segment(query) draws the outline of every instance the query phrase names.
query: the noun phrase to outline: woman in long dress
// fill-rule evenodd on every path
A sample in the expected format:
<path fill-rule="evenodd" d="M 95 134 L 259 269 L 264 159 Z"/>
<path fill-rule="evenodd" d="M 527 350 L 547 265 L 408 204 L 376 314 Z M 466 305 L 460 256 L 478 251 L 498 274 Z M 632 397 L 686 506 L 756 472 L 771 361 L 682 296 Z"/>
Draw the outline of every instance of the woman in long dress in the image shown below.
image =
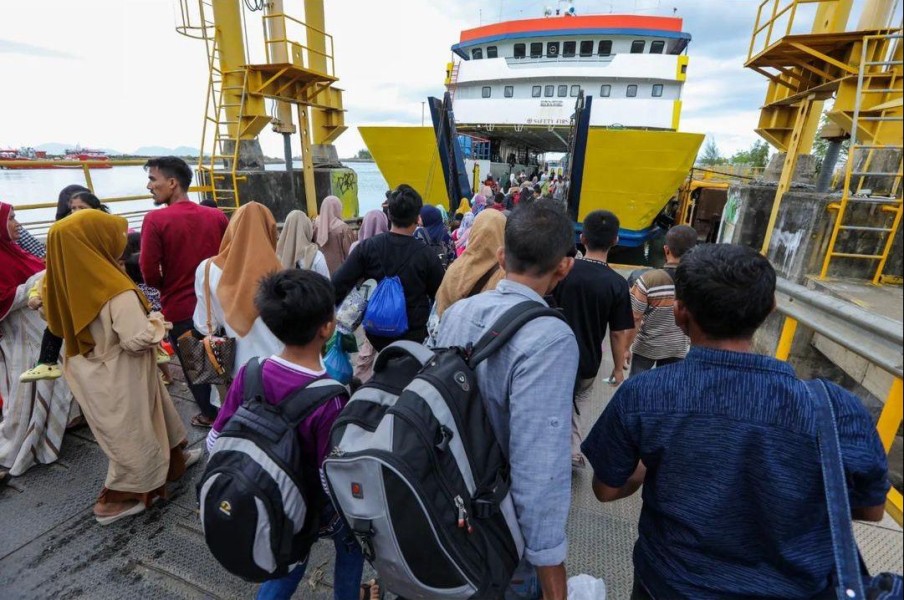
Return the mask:
<path fill-rule="evenodd" d="M 264 358 L 282 352 L 284 346 L 265 325 L 254 303 L 260 280 L 265 276 L 283 268 L 276 254 L 277 232 L 276 223 L 271 211 L 262 204 L 251 202 L 241 206 L 233 215 L 222 240 L 219 254 L 200 263 L 196 271 L 195 287 L 197 299 L 193 318 L 195 327 L 202 334 L 208 334 L 207 295 L 210 299 L 211 312 L 209 318 L 214 331 L 224 327 L 227 336 L 236 339 L 236 352 L 233 375 L 252 357 Z"/>
<path fill-rule="evenodd" d="M 277 242 L 276 253 L 279 258 L 283 268 L 297 268 L 305 270 L 312 270 L 329 279 L 330 273 L 324 256 L 317 245 L 313 240 L 313 223 L 305 213 L 299 210 L 293 210 L 287 216 L 281 233 Z"/>
<path fill-rule="evenodd" d="M 355 234 L 348 225 L 342 219 L 342 205 L 339 198 L 331 195 L 326 197 L 321 204 L 320 213 L 314 221 L 314 237 L 315 241 L 322 251 L 325 257 L 331 274 L 335 273 L 344 262 L 349 255 L 351 246 L 356 238 Z"/>
<path fill-rule="evenodd" d="M 46 276 L 44 282 L 44 305 L 49 329 L 65 341 L 63 373 L 78 400 L 88 424 L 109 461 L 106 480 L 94 509 L 95 518 L 103 525 L 143 512 L 157 497 L 166 497 L 166 482 L 177 480 L 201 455 L 201 449 L 185 452 L 186 438 L 184 426 L 157 372 L 155 350 L 170 326 L 160 313 L 150 312 L 146 298 L 117 264 L 127 243 L 127 220 L 92 209 L 73 214 L 52 226 L 48 234 Z"/>
<path fill-rule="evenodd" d="M 44 273 L 44 263 L 21 249 L 15 242 L 20 230 L 11 205 L 0 202 L 0 395 L 3 399 L 3 419 L 0 423 L 0 470 L 17 477 L 35 464 L 49 464 L 57 460 L 72 406 L 72 397 L 66 382 L 62 379 L 23 383 L 19 382 L 19 375 L 33 366 L 39 357 L 42 338 L 46 324 L 37 311 L 27 308 L 28 292 Z"/>

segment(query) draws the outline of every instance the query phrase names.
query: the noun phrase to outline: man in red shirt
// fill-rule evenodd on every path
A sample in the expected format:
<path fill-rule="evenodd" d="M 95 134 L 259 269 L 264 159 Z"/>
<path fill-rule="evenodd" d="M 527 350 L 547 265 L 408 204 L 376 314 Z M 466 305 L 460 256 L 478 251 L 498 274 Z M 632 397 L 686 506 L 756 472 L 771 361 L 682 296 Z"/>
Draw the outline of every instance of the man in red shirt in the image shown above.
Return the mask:
<path fill-rule="evenodd" d="M 178 355 L 178 336 L 193 328 L 193 317 L 196 301 L 194 281 L 196 269 L 202 261 L 217 254 L 228 223 L 227 217 L 219 210 L 199 205 L 188 199 L 187 194 L 193 175 L 190 167 L 181 158 L 169 156 L 149 159 L 144 167 L 148 174 L 148 189 L 156 206 L 165 205 L 164 209 L 151 211 L 146 214 L 142 225 L 140 267 L 146 284 L 160 290 L 162 311 L 166 319 L 174 324 L 169 337 Z M 210 427 L 217 415 L 217 409 L 210 402 L 211 388 L 209 384 L 193 385 L 188 381 L 190 390 L 201 411 L 191 420 L 194 426 Z"/>

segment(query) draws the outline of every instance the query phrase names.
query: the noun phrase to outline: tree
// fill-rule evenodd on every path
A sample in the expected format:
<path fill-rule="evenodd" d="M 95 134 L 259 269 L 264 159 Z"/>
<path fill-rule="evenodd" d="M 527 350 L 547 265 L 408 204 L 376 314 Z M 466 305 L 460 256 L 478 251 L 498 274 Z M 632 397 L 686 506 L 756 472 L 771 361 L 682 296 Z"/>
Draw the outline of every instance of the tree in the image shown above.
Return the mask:
<path fill-rule="evenodd" d="M 730 162 L 733 164 L 762 168 L 766 166 L 768 161 L 770 148 L 768 144 L 764 141 L 758 140 L 747 150 L 738 151 L 731 157 Z"/>
<path fill-rule="evenodd" d="M 359 150 L 356 156 L 357 159 L 370 160 L 372 160 L 372 156 L 369 150 L 365 149 L 360 149 L 362 150 Z"/>
<path fill-rule="evenodd" d="M 821 169 L 830 141 L 819 136 L 819 132 L 822 132 L 825 127 L 830 124 L 827 115 L 828 111 L 824 111 L 822 114 L 818 131 L 813 143 L 811 153 L 817 160 L 817 169 Z M 841 147 L 836 165 L 844 165 L 847 159 L 850 141 L 846 138 Z"/>
<path fill-rule="evenodd" d="M 714 139 L 710 138 L 706 143 L 703 149 L 703 154 L 698 158 L 698 162 L 703 165 L 710 166 L 722 163 L 723 159 L 720 153 L 717 145 Z"/>

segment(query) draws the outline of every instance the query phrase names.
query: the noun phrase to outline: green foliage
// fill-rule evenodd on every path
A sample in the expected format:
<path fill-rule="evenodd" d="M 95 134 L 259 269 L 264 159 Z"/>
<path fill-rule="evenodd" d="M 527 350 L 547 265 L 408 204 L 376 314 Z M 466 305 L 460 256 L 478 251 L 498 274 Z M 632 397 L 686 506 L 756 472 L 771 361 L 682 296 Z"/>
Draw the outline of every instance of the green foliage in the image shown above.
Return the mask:
<path fill-rule="evenodd" d="M 762 168 L 766 166 L 768 161 L 770 149 L 769 144 L 764 141 L 759 140 L 754 142 L 752 146 L 747 150 L 738 151 L 730 159 L 730 164 L 745 165 L 753 167 Z"/>
<path fill-rule="evenodd" d="M 717 145 L 714 139 L 709 138 L 703 148 L 703 153 L 698 158 L 698 163 L 702 165 L 711 166 L 724 162 L 724 160 L 720 153 Z"/>
<path fill-rule="evenodd" d="M 821 169 L 828 148 L 830 143 L 829 140 L 819 137 L 818 133 L 813 142 L 811 153 L 817 160 L 817 168 Z M 849 146 L 850 142 L 847 138 L 842 144 L 837 163 L 836 168 L 840 165 L 844 165 L 847 159 Z M 827 111 L 826 110 L 822 114 L 818 131 L 819 133 L 828 123 Z"/>
<path fill-rule="evenodd" d="M 372 160 L 372 156 L 369 150 L 365 149 L 360 149 L 362 150 L 359 150 L 356 156 L 357 159 Z"/>

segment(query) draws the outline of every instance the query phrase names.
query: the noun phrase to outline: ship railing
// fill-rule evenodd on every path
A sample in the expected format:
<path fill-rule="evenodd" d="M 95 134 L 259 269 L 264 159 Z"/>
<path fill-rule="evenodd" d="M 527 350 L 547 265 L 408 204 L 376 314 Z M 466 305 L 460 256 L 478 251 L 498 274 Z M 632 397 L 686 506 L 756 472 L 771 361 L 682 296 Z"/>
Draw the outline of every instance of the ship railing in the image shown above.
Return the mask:
<path fill-rule="evenodd" d="M 283 60 L 276 57 L 288 56 L 291 63 L 298 67 L 335 78 L 335 69 L 333 49 L 333 36 L 284 13 L 273 13 L 262 17 L 267 63 L 276 65 Z M 316 40 L 323 40 L 323 48 L 313 47 Z M 282 32 L 281 36 L 273 32 Z"/>
<path fill-rule="evenodd" d="M 787 361 L 790 356 L 798 325 L 802 325 L 811 332 L 818 334 L 864 360 L 872 367 L 878 368 L 891 376 L 892 382 L 876 426 L 886 454 L 890 453 L 896 435 L 902 423 L 902 378 L 904 334 L 900 322 L 875 314 L 852 303 L 818 293 L 798 284 L 779 278 L 777 282 L 776 299 L 776 310 L 785 317 L 775 355 L 778 359 Z M 886 511 L 898 524 L 902 524 L 902 494 L 892 486 L 887 496 Z"/>

